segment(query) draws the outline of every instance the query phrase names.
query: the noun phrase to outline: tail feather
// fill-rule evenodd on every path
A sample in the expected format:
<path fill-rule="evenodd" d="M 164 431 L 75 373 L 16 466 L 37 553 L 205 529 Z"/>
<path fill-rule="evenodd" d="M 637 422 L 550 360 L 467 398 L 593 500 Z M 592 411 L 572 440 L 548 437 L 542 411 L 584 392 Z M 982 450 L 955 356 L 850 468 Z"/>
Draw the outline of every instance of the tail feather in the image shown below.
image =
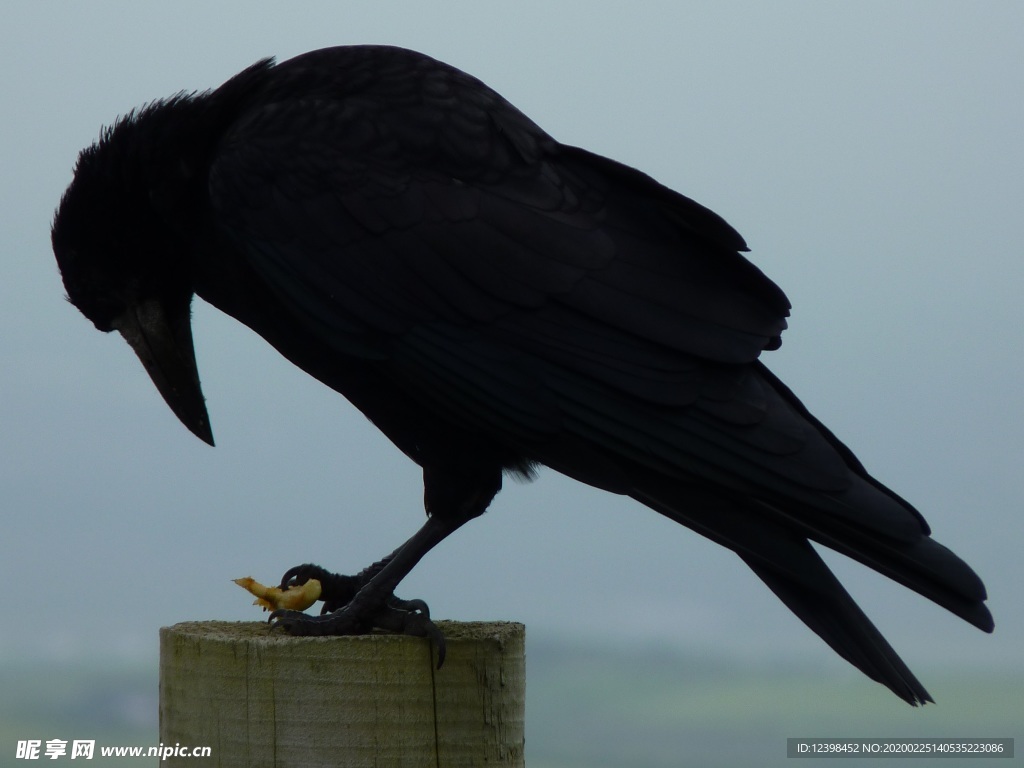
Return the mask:
<path fill-rule="evenodd" d="M 915 542 L 889 541 L 881 537 L 864 536 L 860 531 L 830 529 L 820 524 L 813 528 L 806 524 L 799 527 L 801 532 L 813 540 L 850 557 L 895 581 L 915 591 L 985 632 L 993 632 L 994 619 L 984 602 L 988 598 L 983 583 L 973 570 L 949 549 L 924 534 Z"/>
<path fill-rule="evenodd" d="M 817 580 L 817 588 L 810 588 L 805 584 L 784 575 L 748 556 L 742 556 L 745 562 L 802 621 L 840 655 L 869 677 L 887 687 L 898 696 L 913 706 L 933 701 L 927 691 L 835 577 L 810 544 L 804 541 L 801 568 Z"/>
<path fill-rule="evenodd" d="M 981 628 L 991 631 L 992 617 L 982 603 L 984 592 L 973 589 L 974 573 L 951 552 L 922 534 L 917 542 L 883 542 L 879 536 L 842 536 L 832 530 L 833 540 L 817 535 L 798 519 L 778 513 L 769 505 L 724 497 L 641 470 L 632 475 L 635 483 L 630 495 L 651 508 L 734 551 L 801 620 L 847 661 L 912 705 L 933 701 L 929 694 L 820 558 L 807 537 L 818 539 L 910 587 Z M 944 581 L 944 571 L 953 575 Z"/>

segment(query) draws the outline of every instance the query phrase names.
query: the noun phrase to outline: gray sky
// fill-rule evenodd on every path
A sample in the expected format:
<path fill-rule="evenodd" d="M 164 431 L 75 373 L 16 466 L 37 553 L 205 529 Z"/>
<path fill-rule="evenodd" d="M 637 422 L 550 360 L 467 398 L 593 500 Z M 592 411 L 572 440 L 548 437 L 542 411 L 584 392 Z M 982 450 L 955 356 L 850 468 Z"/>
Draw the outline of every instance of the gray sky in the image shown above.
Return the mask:
<path fill-rule="evenodd" d="M 245 3 L 19 3 L 7 9 L 0 35 L 2 121 L 0 453 L 0 581 L 13 595 L 0 622 L 0 653 L 65 657 L 123 654 L 155 659 L 158 626 L 188 619 L 260 617 L 230 579 L 247 574 L 269 582 L 291 565 L 310 560 L 354 572 L 398 545 L 422 522 L 420 473 L 340 397 L 294 368 L 251 332 L 197 300 L 194 323 L 198 358 L 218 447 L 202 445 L 176 421 L 121 338 L 101 336 L 66 302 L 49 246 L 48 224 L 78 152 L 118 115 L 150 99 L 216 86 L 253 61 L 338 44 L 391 43 L 424 51 L 484 79 L 558 138 L 633 165 L 721 213 L 749 241 L 752 259 L 786 290 L 795 307 L 784 345 L 766 361 L 880 478 L 923 510 L 937 537 L 977 568 L 989 587 L 998 631 L 991 638 L 859 566 L 832 557 L 845 583 L 911 667 L 1019 664 L 1024 625 L 1020 555 L 1024 485 L 1024 409 L 1021 404 L 1024 263 L 1018 231 L 1024 194 L 1024 63 L 1019 44 L 1024 8 L 1021 3 L 681 3 L 528 2 Z M 531 486 L 508 483 L 488 514 L 439 547 L 403 584 L 400 595 L 426 598 L 439 618 L 522 620 L 534 636 L 574 636 L 769 656 L 801 656 L 839 675 L 846 665 L 784 609 L 735 556 L 627 500 L 605 495 L 546 472 Z"/>

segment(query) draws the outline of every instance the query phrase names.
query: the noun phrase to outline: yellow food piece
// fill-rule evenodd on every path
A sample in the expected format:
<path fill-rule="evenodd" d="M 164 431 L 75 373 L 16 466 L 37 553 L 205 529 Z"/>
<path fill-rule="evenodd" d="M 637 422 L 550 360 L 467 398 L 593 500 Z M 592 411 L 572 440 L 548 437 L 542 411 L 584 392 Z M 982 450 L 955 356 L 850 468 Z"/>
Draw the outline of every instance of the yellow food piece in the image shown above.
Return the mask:
<path fill-rule="evenodd" d="M 322 588 L 319 580 L 311 579 L 302 585 L 290 587 L 284 590 L 278 587 L 268 587 L 249 577 L 234 579 L 234 582 L 258 598 L 252 604 L 262 606 L 265 611 L 281 609 L 304 610 L 312 605 L 320 597 Z"/>

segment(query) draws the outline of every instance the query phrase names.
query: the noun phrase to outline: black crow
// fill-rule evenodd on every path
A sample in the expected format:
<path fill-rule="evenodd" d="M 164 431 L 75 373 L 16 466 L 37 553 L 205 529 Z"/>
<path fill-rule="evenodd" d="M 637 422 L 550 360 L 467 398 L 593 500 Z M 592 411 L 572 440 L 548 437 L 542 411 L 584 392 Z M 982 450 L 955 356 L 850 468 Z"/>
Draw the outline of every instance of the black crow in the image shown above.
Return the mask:
<path fill-rule="evenodd" d="M 783 292 L 743 257 L 744 239 L 716 214 L 632 168 L 557 141 L 479 80 L 426 56 L 390 46 L 353 46 L 318 50 L 284 62 L 260 61 L 213 91 L 160 100 L 122 117 L 82 153 L 53 223 L 51 239 L 69 299 L 99 330 L 121 332 L 174 412 L 202 441 L 213 442 L 193 353 L 189 306 L 195 294 L 259 333 L 285 357 L 347 398 L 422 469 L 427 522 L 406 543 L 356 576 L 338 576 L 310 564 L 288 570 L 281 584 L 324 581 L 324 614 L 277 611 L 271 621 L 294 634 L 352 634 L 378 627 L 437 636 L 424 603 L 394 598 L 398 583 L 435 544 L 486 509 L 508 474 L 528 478 L 540 464 L 609 492 L 626 495 L 736 552 L 781 600 L 845 659 L 913 705 L 931 697 L 820 559 L 811 541 L 832 548 L 911 588 L 987 632 L 994 628 L 982 582 L 963 561 L 931 539 L 926 521 L 912 506 L 870 476 L 854 455 L 758 360 L 762 351 L 778 348 L 790 306 Z"/>

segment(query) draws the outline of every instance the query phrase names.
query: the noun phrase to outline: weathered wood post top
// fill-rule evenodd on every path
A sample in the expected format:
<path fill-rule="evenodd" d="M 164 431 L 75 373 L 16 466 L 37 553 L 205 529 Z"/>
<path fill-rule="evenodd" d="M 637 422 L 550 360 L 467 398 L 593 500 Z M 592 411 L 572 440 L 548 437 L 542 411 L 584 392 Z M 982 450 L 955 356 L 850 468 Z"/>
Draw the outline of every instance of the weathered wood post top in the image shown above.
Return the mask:
<path fill-rule="evenodd" d="M 525 626 L 510 622 L 437 622 L 447 641 L 447 656 L 442 670 L 435 669 L 436 651 L 427 639 L 386 634 L 320 638 L 291 637 L 260 622 L 209 622 L 187 622 L 160 629 L 160 742 L 165 748 L 178 745 L 183 757 L 167 759 L 166 765 L 198 763 L 183 750 L 208 746 L 212 757 L 199 761 L 205 766 L 374 766 L 378 768 L 524 766 Z"/>

